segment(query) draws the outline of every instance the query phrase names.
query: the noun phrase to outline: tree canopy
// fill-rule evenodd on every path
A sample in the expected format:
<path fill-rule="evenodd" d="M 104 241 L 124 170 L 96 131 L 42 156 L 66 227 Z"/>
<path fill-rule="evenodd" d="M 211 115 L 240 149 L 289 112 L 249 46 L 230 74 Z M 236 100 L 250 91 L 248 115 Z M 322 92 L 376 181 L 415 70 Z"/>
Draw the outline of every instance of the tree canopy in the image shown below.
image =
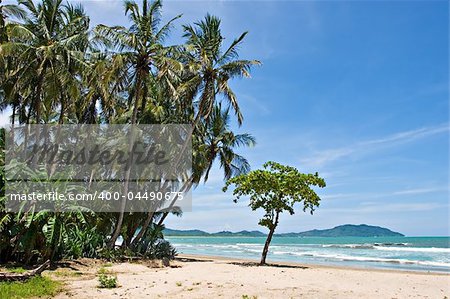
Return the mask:
<path fill-rule="evenodd" d="M 232 178 L 227 181 L 223 191 L 226 192 L 230 185 L 235 185 L 233 192 L 235 198 L 235 202 L 244 196 L 248 196 L 250 201 L 249 205 L 253 211 L 260 209 L 264 210 L 264 215 L 259 221 L 259 225 L 263 226 L 269 229 L 269 233 L 262 253 L 261 264 L 265 264 L 268 250 L 274 232 L 279 223 L 279 217 L 281 213 L 287 212 L 291 215 L 295 214 L 295 204 L 300 203 L 304 212 L 308 211 L 312 214 L 316 208 L 320 203 L 320 198 L 313 189 L 312 186 L 316 186 L 322 188 L 326 186 L 325 180 L 317 174 L 305 174 L 298 171 L 295 167 L 283 165 L 275 162 L 270 161 L 263 165 L 264 169 L 251 171 L 246 174 L 242 174 Z"/>

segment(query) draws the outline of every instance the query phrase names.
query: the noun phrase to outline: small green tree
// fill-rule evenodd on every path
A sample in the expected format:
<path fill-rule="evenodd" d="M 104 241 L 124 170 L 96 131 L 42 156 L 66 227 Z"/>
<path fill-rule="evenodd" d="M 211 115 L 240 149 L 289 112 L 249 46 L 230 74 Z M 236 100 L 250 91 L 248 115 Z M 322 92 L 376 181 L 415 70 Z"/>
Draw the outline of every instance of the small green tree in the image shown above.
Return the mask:
<path fill-rule="evenodd" d="M 269 231 L 262 254 L 260 265 L 265 265 L 269 246 L 276 228 L 279 222 L 280 213 L 286 211 L 291 215 L 295 214 L 294 207 L 295 203 L 303 203 L 303 212 L 309 210 L 312 215 L 317 206 L 319 206 L 320 198 L 310 186 L 326 187 L 325 180 L 319 176 L 317 172 L 314 174 L 304 174 L 299 172 L 296 168 L 269 161 L 263 165 L 264 169 L 252 171 L 248 173 L 237 176 L 228 180 L 223 190 L 225 193 L 230 185 L 235 184 L 235 188 L 232 195 L 236 196 L 235 203 L 242 196 L 250 196 L 250 201 L 249 205 L 253 211 L 262 208 L 265 212 L 264 216 L 259 220 L 259 225 L 267 227 Z"/>

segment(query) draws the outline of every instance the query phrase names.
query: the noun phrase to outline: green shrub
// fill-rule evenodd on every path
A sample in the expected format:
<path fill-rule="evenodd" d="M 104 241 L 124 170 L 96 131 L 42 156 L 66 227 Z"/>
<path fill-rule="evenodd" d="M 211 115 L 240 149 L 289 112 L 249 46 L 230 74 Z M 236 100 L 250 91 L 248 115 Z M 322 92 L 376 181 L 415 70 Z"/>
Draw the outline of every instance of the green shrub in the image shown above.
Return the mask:
<path fill-rule="evenodd" d="M 176 249 L 167 241 L 162 239 L 157 241 L 151 246 L 150 246 L 148 251 L 147 256 L 154 259 L 158 259 L 169 258 L 167 259 L 172 260 L 175 258 L 176 254 Z"/>
<path fill-rule="evenodd" d="M 168 241 L 164 240 L 163 232 L 164 226 L 153 225 L 148 228 L 145 234 L 141 240 L 135 245 L 133 249 L 135 253 L 147 258 L 154 259 L 161 259 L 166 258 L 170 260 L 174 259 L 176 255 L 176 250 Z"/>
<path fill-rule="evenodd" d="M 103 247 L 105 244 L 105 239 L 103 235 L 97 231 L 97 227 L 86 228 L 80 229 L 77 225 L 73 225 L 67 230 L 63 240 L 63 257 L 70 259 L 76 259 L 81 257 L 94 258 L 99 257 L 98 249 Z"/>
<path fill-rule="evenodd" d="M 117 277 L 114 275 L 100 274 L 99 277 L 100 288 L 116 288 L 117 286 Z"/>

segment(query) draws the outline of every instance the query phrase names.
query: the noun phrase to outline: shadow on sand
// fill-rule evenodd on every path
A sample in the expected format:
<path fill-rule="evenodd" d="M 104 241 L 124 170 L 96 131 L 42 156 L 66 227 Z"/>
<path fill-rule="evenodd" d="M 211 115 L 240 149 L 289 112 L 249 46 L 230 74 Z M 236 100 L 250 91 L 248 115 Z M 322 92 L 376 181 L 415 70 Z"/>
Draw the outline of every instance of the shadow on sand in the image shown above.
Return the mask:
<path fill-rule="evenodd" d="M 269 267 L 288 268 L 306 269 L 310 268 L 309 267 L 298 265 L 284 264 L 280 264 L 268 263 L 264 265 L 260 265 L 259 263 L 255 262 L 232 262 L 228 263 L 231 264 L 246 267 Z"/>
<path fill-rule="evenodd" d="M 200 259 L 184 257 L 177 257 L 176 256 L 175 261 L 186 262 L 213 262 L 213 260 L 207 259 Z"/>

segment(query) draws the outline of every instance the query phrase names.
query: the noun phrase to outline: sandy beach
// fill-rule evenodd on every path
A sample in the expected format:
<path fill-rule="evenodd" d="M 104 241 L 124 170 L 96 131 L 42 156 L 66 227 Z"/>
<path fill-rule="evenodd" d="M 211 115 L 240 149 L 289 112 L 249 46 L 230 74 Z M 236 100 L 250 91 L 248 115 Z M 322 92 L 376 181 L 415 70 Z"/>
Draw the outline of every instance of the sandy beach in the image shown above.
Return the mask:
<path fill-rule="evenodd" d="M 120 263 L 108 264 L 107 271 L 116 275 L 120 287 L 113 289 L 98 289 L 97 271 L 106 263 L 98 261 L 86 260 L 71 264 L 66 268 L 59 268 L 46 274 L 64 281 L 65 289 L 57 298 L 177 298 L 333 298 L 450 298 L 450 275 L 446 274 L 377 270 L 342 268 L 280 263 L 269 266 L 259 267 L 248 261 L 218 258 L 182 255 L 168 267 L 157 267 L 143 262 L 133 263 Z"/>

